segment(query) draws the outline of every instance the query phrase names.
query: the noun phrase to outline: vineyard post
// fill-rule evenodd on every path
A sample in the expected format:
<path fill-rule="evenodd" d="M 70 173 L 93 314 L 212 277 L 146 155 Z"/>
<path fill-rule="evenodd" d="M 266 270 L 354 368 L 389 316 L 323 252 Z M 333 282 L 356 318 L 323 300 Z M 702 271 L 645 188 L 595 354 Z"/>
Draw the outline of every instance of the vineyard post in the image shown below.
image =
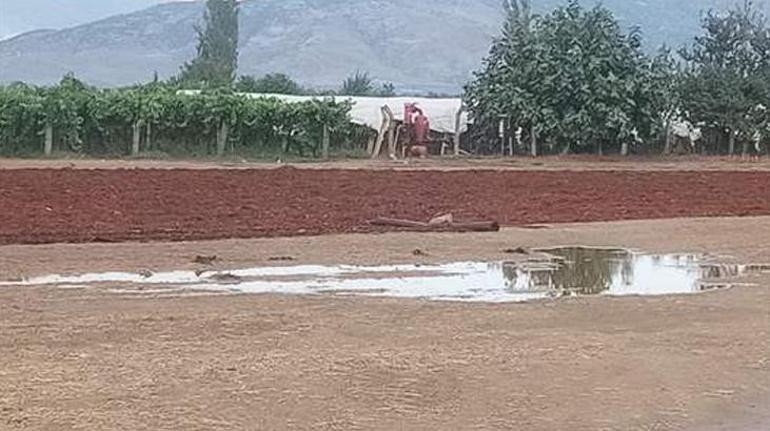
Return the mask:
<path fill-rule="evenodd" d="M 152 123 L 151 121 L 147 121 L 146 130 L 146 147 L 145 151 L 147 151 L 151 149 L 152 145 Z"/>
<path fill-rule="evenodd" d="M 224 119 L 221 123 L 219 131 L 217 134 L 217 156 L 220 157 L 224 156 L 227 141 L 229 132 L 229 124 Z"/>
<path fill-rule="evenodd" d="M 325 160 L 329 158 L 330 134 L 329 128 L 327 124 L 324 124 L 323 129 L 322 152 L 322 156 Z"/>
<path fill-rule="evenodd" d="M 139 153 L 140 148 L 141 126 L 141 121 L 136 121 L 132 127 L 132 140 L 131 155 L 136 157 Z"/>
<path fill-rule="evenodd" d="M 47 156 L 51 156 L 53 149 L 53 126 L 49 121 L 45 126 L 44 132 L 45 136 L 44 147 L 44 154 Z"/>

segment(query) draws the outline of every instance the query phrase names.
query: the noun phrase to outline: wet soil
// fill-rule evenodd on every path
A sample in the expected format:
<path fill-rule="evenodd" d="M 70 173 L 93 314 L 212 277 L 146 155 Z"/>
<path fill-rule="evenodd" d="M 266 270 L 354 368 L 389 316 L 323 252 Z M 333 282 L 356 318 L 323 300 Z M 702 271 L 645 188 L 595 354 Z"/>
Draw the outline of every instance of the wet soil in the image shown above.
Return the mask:
<path fill-rule="evenodd" d="M 379 216 L 426 220 L 440 213 L 453 212 L 456 220 L 493 219 L 507 226 L 535 224 L 706 216 L 741 216 L 770 214 L 770 172 L 704 171 L 671 172 L 661 171 L 447 171 L 329 170 L 284 168 L 248 170 L 138 170 L 18 169 L 0 170 L 0 244 L 33 244 L 63 242 L 105 242 L 163 240 L 178 241 L 187 240 L 264 237 L 374 231 L 366 222 Z"/>

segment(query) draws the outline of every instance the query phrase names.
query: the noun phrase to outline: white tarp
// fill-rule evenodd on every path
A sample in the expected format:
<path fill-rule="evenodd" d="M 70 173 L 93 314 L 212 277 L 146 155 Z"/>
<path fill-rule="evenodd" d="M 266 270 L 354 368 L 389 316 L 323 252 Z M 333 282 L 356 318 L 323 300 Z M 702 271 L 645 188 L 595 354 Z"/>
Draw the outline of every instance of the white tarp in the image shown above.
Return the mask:
<path fill-rule="evenodd" d="M 457 112 L 461 109 L 462 101 L 458 98 L 446 98 L 440 99 L 412 97 L 363 97 L 335 96 L 336 101 L 349 100 L 353 102 L 351 117 L 354 123 L 368 126 L 378 131 L 382 123 L 381 107 L 387 105 L 391 110 L 397 120 L 403 121 L 405 103 L 416 103 L 430 120 L 431 128 L 436 131 L 446 133 L 455 133 L 455 124 Z M 261 98 L 273 97 L 289 103 L 307 101 L 320 98 L 315 96 L 301 96 L 270 94 L 261 94 L 247 93 L 248 97 Z M 461 133 L 467 129 L 468 118 L 467 113 L 463 112 L 461 118 Z"/>

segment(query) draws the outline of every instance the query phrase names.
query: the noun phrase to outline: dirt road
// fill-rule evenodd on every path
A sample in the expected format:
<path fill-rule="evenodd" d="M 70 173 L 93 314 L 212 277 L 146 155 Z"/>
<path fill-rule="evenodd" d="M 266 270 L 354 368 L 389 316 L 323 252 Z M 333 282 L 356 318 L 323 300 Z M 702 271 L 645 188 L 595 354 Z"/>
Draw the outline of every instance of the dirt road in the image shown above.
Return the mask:
<path fill-rule="evenodd" d="M 753 285 L 693 296 L 633 298 L 586 298 L 510 305 L 455 304 L 405 300 L 257 295 L 194 297 L 114 294 L 100 289 L 0 288 L 0 429 L 269 430 L 433 429 L 530 430 L 753 430 L 768 424 L 770 388 L 770 274 L 745 280 Z M 418 258 L 427 262 L 463 259 L 502 259 L 503 247 L 578 244 L 636 247 L 652 251 L 709 252 L 737 262 L 770 262 L 770 216 L 757 218 L 641 221 L 560 226 L 544 230 L 507 229 L 498 234 L 417 234 L 349 235 L 181 243 L 0 246 L 0 280 L 53 272 L 193 268 L 190 258 L 199 253 L 218 254 L 223 268 L 266 264 L 269 256 L 295 256 L 295 263 L 368 263 L 413 261 L 416 247 L 426 252 Z"/>
<path fill-rule="evenodd" d="M 366 222 L 378 216 L 427 219 L 439 213 L 453 212 L 457 219 L 492 219 L 509 226 L 532 224 L 707 216 L 770 215 L 770 172 L 704 171 L 671 172 L 663 171 L 407 171 L 323 170 L 286 168 L 273 170 L 91 170 L 13 169 L 0 171 L 0 244 L 71 242 L 99 242 L 247 238 L 372 231 Z"/>

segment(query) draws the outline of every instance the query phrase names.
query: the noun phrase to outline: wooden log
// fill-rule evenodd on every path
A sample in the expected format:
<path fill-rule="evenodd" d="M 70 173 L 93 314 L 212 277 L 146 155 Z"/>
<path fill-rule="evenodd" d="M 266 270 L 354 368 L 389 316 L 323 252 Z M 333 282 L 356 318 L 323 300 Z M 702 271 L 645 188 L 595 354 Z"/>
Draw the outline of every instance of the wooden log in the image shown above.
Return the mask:
<path fill-rule="evenodd" d="M 399 219 L 389 218 L 380 217 L 370 221 L 369 223 L 373 225 L 381 226 L 398 227 L 429 227 L 428 223 L 403 219 Z"/>
<path fill-rule="evenodd" d="M 455 222 L 448 224 L 431 225 L 424 222 L 410 220 L 389 218 L 379 218 L 369 221 L 369 224 L 376 226 L 400 228 L 422 232 L 496 232 L 500 230 L 499 224 L 494 221 Z"/>

